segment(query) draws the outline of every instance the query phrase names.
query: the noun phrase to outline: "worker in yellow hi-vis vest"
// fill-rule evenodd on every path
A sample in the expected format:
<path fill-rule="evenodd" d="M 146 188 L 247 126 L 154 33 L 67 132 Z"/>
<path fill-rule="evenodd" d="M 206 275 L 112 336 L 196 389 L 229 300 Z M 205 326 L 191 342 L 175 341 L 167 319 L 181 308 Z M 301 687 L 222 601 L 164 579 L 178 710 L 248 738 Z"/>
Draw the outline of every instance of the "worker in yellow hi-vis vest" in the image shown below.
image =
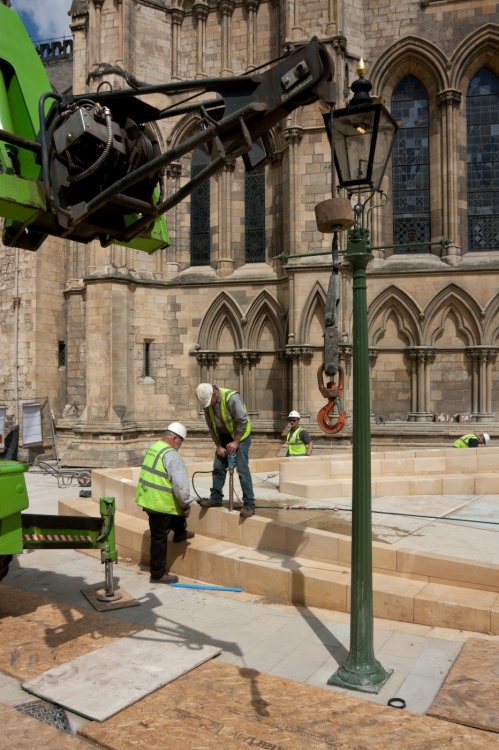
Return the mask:
<path fill-rule="evenodd" d="M 288 416 L 290 428 L 286 438 L 287 448 L 286 456 L 310 456 L 313 449 L 313 444 L 309 434 L 305 429 L 300 426 L 301 415 L 298 411 L 292 410 Z"/>
<path fill-rule="evenodd" d="M 222 506 L 223 492 L 228 466 L 228 458 L 236 457 L 236 466 L 243 495 L 243 506 L 239 515 L 247 519 L 255 514 L 255 501 L 251 474 L 249 468 L 249 450 L 251 443 L 251 423 L 241 395 L 236 391 L 207 383 L 200 383 L 196 389 L 196 395 L 203 408 L 207 425 L 216 449 L 212 474 L 213 483 L 209 498 L 204 498 L 198 502 L 203 508 Z"/>
<path fill-rule="evenodd" d="M 473 448 L 489 444 L 490 440 L 490 436 L 486 433 L 468 433 L 460 438 L 454 442 L 453 447 L 458 448 Z"/>

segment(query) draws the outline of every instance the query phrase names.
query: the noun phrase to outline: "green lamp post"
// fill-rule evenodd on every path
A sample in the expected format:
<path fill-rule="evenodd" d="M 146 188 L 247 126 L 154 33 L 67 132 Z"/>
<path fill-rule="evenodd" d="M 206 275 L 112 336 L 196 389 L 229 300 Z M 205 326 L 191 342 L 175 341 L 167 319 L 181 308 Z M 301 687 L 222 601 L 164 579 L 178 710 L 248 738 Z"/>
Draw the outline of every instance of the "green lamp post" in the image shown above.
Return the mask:
<path fill-rule="evenodd" d="M 333 111 L 324 117 L 333 152 L 339 186 L 346 188 L 350 194 L 359 192 L 359 200 L 354 210 L 356 224 L 349 232 L 345 257 L 350 263 L 353 274 L 353 427 L 351 592 L 350 647 L 347 659 L 329 679 L 328 684 L 371 693 L 378 693 L 394 670 L 384 668 L 374 656 L 373 637 L 372 534 L 371 507 L 371 454 L 369 369 L 366 280 L 366 268 L 372 258 L 368 231 L 364 224 L 364 206 L 380 187 L 398 126 L 380 100 L 373 100 L 369 94 L 371 83 L 364 78 L 366 70 L 361 59 L 358 70 L 359 79 L 352 84 L 353 97 L 346 108 Z M 365 190 L 370 194 L 362 204 L 360 197 Z"/>

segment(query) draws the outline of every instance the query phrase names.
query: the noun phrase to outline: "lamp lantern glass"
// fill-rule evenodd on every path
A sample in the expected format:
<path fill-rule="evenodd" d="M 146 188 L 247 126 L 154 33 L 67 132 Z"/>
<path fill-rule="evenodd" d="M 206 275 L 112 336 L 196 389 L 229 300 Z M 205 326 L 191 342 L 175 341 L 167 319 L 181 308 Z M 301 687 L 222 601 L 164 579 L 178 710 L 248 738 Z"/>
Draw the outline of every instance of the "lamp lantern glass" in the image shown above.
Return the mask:
<path fill-rule="evenodd" d="M 379 102 L 369 104 L 352 106 L 332 111 L 332 122 L 335 164 L 339 185 L 347 189 L 352 189 L 364 186 L 379 190 L 387 166 L 398 125 L 384 105 Z"/>

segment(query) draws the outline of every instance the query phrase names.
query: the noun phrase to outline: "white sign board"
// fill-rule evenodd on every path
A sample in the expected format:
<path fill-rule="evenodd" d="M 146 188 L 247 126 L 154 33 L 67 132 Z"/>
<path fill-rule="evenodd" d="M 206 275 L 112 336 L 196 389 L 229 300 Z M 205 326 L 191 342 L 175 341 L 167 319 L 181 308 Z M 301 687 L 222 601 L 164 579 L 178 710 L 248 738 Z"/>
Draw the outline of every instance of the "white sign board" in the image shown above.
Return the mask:
<path fill-rule="evenodd" d="M 42 443 L 42 432 L 41 409 L 40 404 L 23 404 L 22 409 L 23 413 L 22 426 L 22 440 L 23 446 Z"/>

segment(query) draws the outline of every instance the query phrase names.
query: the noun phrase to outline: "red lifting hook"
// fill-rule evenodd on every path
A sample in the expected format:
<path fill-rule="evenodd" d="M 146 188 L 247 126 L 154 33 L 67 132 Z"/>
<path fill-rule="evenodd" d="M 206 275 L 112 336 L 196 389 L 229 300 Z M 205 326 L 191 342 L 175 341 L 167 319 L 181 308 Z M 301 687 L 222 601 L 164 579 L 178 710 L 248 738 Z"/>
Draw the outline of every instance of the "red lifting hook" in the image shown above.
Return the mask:
<path fill-rule="evenodd" d="M 328 403 L 318 412 L 317 420 L 320 427 L 326 434 L 334 434 L 341 431 L 345 423 L 346 413 L 342 408 L 341 401 L 341 396 L 343 395 L 344 377 L 343 369 L 339 366 L 338 371 L 338 385 L 335 385 L 332 381 L 328 382 L 325 388 L 323 379 L 324 371 L 324 363 L 319 368 L 317 373 L 318 381 L 318 386 L 322 396 L 328 399 Z M 335 413 L 331 414 L 335 409 Z"/>

